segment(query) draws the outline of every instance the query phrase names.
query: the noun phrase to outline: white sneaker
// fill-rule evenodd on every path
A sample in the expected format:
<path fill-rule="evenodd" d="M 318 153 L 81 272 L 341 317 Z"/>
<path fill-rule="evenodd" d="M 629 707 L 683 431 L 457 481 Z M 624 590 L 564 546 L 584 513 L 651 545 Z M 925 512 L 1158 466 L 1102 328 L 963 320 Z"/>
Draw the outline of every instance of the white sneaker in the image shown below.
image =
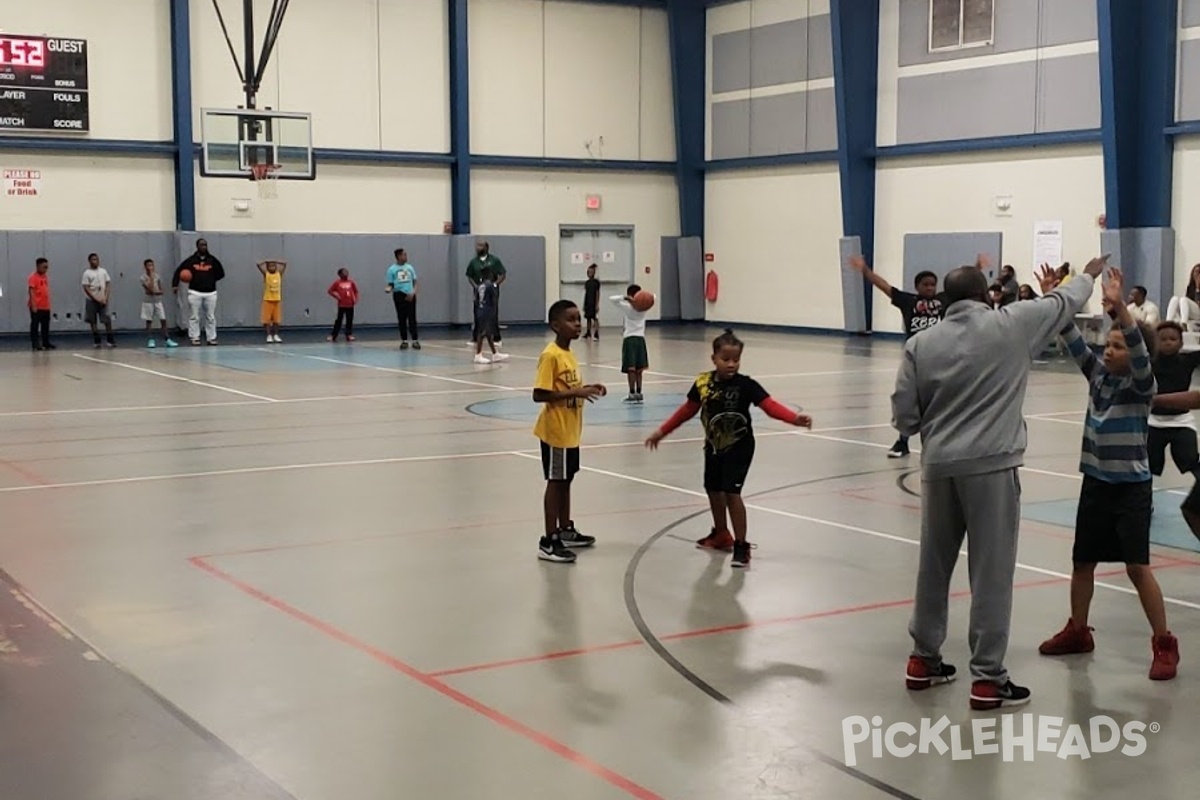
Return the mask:
<path fill-rule="evenodd" d="M 283 341 L 281 337 L 275 334 L 274 339 L 274 343 L 283 343 Z"/>
<path fill-rule="evenodd" d="M 481 354 L 477 354 L 474 359 L 474 363 L 482 365 L 490 364 L 491 362 L 487 357 Z"/>
<path fill-rule="evenodd" d="M 270 344 L 275 342 L 274 341 L 274 337 L 271 335 L 267 335 L 266 338 L 266 343 Z"/>
<path fill-rule="evenodd" d="M 499 352 L 495 352 L 492 357 L 492 362 L 498 362 L 505 361 L 509 359 L 509 355 Z"/>

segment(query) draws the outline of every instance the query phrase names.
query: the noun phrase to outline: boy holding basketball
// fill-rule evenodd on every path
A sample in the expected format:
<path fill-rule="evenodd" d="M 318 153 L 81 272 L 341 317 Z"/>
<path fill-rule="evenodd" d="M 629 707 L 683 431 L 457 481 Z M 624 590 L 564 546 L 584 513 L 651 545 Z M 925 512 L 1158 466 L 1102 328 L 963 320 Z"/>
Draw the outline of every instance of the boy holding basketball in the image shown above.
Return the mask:
<path fill-rule="evenodd" d="M 545 530 L 539 544 L 538 558 L 557 563 L 573 563 L 576 559 L 573 549 L 594 546 L 595 538 L 578 532 L 571 517 L 571 485 L 578 470 L 583 418 L 583 405 L 605 395 L 605 387 L 599 384 L 583 385 L 578 363 L 570 348 L 571 342 L 580 338 L 583 326 L 579 309 L 572 301 L 559 300 L 550 307 L 547 319 L 556 339 L 540 355 L 532 396 L 533 402 L 543 405 L 533 432 L 540 441 L 543 471 L 547 484 L 544 497 Z"/>
<path fill-rule="evenodd" d="M 649 368 L 648 355 L 645 339 L 646 313 L 653 304 L 653 296 L 643 292 L 640 286 L 635 284 L 629 286 L 625 295 L 615 295 L 609 299 L 622 311 L 624 319 L 624 335 L 622 347 L 622 371 L 627 375 L 630 395 L 626 398 L 625 403 L 638 404 L 643 403 L 642 386 L 643 373 Z"/>
<path fill-rule="evenodd" d="M 279 334 L 279 328 L 282 317 L 281 307 L 282 303 L 282 285 L 283 275 L 287 268 L 286 262 L 274 260 L 258 262 L 257 266 L 264 279 L 261 317 L 266 333 L 266 343 L 283 343 Z"/>

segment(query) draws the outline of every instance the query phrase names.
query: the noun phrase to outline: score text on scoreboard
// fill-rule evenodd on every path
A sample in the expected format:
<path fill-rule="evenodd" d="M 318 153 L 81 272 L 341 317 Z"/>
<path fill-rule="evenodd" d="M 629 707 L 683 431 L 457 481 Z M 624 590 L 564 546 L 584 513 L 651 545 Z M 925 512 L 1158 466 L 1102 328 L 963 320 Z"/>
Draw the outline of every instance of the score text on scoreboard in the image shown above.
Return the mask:
<path fill-rule="evenodd" d="M 40 131 L 85 132 L 89 130 L 87 44 L 85 40 L 9 34 L 0 33 L 0 132 Z"/>

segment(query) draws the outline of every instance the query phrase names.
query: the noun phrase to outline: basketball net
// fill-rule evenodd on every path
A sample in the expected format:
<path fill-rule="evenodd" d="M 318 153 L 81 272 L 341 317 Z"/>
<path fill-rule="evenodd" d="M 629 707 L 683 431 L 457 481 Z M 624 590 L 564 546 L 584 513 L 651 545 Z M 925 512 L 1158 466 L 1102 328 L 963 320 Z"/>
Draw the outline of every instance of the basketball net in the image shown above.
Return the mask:
<path fill-rule="evenodd" d="M 255 164 L 250 166 L 252 179 L 257 185 L 260 199 L 278 199 L 278 178 L 281 166 L 277 164 Z"/>

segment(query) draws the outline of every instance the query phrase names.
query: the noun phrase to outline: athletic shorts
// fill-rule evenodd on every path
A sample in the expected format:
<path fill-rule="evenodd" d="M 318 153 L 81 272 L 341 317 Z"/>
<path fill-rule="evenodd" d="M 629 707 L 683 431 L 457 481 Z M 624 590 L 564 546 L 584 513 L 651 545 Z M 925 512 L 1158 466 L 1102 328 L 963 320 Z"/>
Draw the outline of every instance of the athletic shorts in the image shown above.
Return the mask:
<path fill-rule="evenodd" d="M 751 467 L 755 449 L 755 442 L 751 439 L 740 442 L 732 448 L 719 454 L 712 452 L 709 448 L 705 447 L 704 476 L 704 488 L 707 493 L 722 493 L 740 495 Z"/>
<path fill-rule="evenodd" d="M 272 324 L 279 325 L 282 320 L 281 301 L 269 301 L 265 300 L 262 302 L 261 315 L 261 321 L 263 325 Z"/>
<path fill-rule="evenodd" d="M 94 324 L 98 321 L 105 323 L 111 323 L 111 318 L 107 306 L 103 305 L 88 297 L 85 306 L 85 321 L 90 324 Z"/>
<path fill-rule="evenodd" d="M 626 373 L 644 370 L 649 368 L 648 355 L 645 338 L 640 336 L 631 336 L 624 338 L 622 345 L 622 372 Z"/>
<path fill-rule="evenodd" d="M 571 482 L 580 469 L 580 448 L 559 448 L 553 447 L 543 441 L 541 445 L 541 453 L 543 469 L 545 480 L 553 482 Z"/>
<path fill-rule="evenodd" d="M 1075 540 L 1072 558 L 1075 563 L 1103 563 L 1114 562 L 1139 565 L 1149 565 L 1149 540 L 1153 494 L 1151 481 L 1132 483 L 1109 483 L 1084 475 L 1076 520 Z"/>
<path fill-rule="evenodd" d="M 1149 432 L 1148 447 L 1150 468 L 1153 475 L 1162 476 L 1165 466 L 1166 449 L 1170 448 L 1173 462 L 1181 473 L 1192 473 L 1200 464 L 1200 452 L 1198 452 L 1196 431 L 1190 427 L 1177 427 L 1159 428 L 1151 426 Z"/>
<path fill-rule="evenodd" d="M 141 319 L 146 322 L 165 321 L 166 319 L 164 304 L 160 301 L 144 301 L 141 305 Z"/>

